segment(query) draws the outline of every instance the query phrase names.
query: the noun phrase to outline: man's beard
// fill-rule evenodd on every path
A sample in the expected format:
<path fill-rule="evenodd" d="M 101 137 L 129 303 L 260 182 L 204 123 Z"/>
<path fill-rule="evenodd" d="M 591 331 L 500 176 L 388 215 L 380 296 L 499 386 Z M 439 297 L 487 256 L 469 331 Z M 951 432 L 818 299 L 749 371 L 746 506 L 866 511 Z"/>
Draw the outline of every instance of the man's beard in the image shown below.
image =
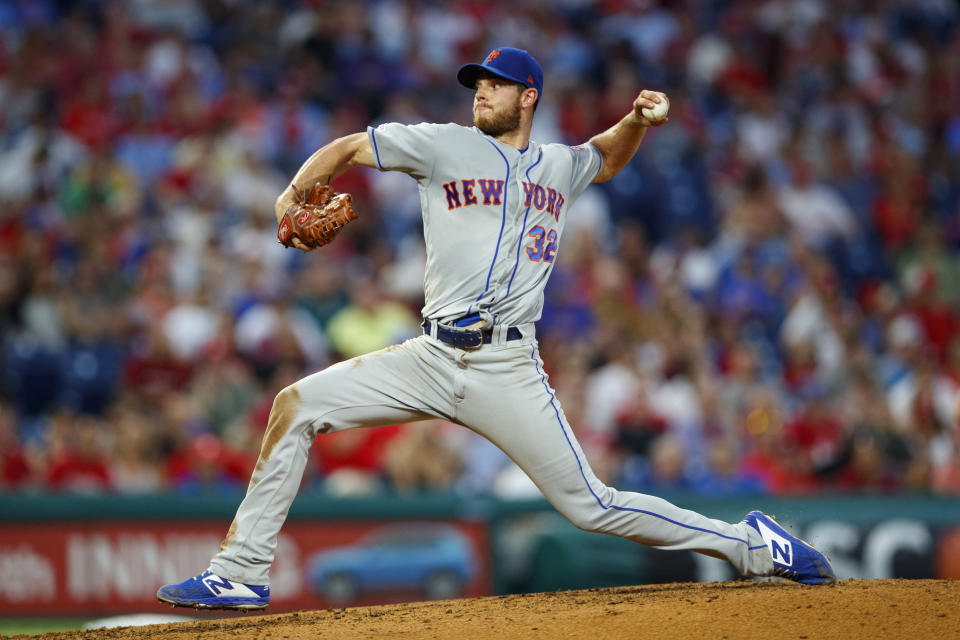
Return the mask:
<path fill-rule="evenodd" d="M 474 123 L 476 127 L 484 133 L 492 137 L 497 137 L 515 130 L 519 128 L 521 115 L 520 102 L 519 97 L 513 108 L 501 113 L 496 113 L 492 108 L 480 110 L 474 110 Z"/>

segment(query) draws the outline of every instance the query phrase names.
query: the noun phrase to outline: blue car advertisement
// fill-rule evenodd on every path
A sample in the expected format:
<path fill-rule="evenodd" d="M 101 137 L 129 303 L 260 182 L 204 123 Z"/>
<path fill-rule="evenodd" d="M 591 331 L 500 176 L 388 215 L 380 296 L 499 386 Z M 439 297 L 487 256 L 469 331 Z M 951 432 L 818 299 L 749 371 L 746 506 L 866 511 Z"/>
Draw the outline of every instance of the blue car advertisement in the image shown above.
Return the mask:
<path fill-rule="evenodd" d="M 469 591 L 480 576 L 481 557 L 468 536 L 456 526 L 437 523 L 392 523 L 371 529 L 354 543 L 325 549 L 312 555 L 308 563 L 307 577 L 310 589 L 329 603 L 339 605 L 351 604 L 360 597 L 399 592 L 407 592 L 423 599 L 447 599 L 461 597 Z"/>

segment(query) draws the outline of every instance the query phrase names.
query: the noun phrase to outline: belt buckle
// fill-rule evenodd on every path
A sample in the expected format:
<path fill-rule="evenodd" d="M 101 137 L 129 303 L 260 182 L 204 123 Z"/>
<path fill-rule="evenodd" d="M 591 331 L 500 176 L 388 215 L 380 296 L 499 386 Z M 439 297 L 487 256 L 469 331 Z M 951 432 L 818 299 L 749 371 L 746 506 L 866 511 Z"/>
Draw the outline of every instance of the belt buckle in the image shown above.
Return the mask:
<path fill-rule="evenodd" d="M 454 336 L 454 346 L 466 351 L 474 351 L 479 349 L 483 344 L 483 336 L 482 331 L 456 331 L 451 334 Z"/>

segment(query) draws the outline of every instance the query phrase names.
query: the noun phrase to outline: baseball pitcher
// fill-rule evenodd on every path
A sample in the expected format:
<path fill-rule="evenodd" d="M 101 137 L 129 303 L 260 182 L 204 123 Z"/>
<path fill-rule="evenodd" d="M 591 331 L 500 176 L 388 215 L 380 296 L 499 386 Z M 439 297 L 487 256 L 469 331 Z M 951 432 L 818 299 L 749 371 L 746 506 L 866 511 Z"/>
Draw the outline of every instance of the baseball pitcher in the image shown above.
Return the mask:
<path fill-rule="evenodd" d="M 543 90 L 543 71 L 527 51 L 503 46 L 491 52 L 483 62 L 460 67 L 457 81 L 474 91 L 472 128 L 454 124 L 386 124 L 335 140 L 309 157 L 276 202 L 279 241 L 306 252 L 328 243 L 356 215 L 348 194 L 336 194 L 326 185 L 356 165 L 405 173 L 418 182 L 427 255 L 424 283 L 423 335 L 387 349 L 344 361 L 295 382 L 276 395 L 258 461 L 246 493 L 220 549 L 202 574 L 159 589 L 158 600 L 177 606 L 230 609 L 259 609 L 269 604 L 269 570 L 273 561 L 279 532 L 300 485 L 312 441 L 321 433 L 436 418 L 458 423 L 486 437 L 508 454 L 529 476 L 556 509 L 581 529 L 620 536 L 660 549 L 686 549 L 728 560 L 745 576 L 781 576 L 812 585 L 835 581 L 826 557 L 757 510 L 732 524 L 682 509 L 661 498 L 609 488 L 594 475 L 550 385 L 536 342 L 535 323 L 541 317 L 544 289 L 554 265 L 570 205 L 591 184 L 614 177 L 633 157 L 648 127 L 666 123 L 667 96 L 643 89 L 621 121 L 577 147 L 531 141 L 531 124 Z"/>

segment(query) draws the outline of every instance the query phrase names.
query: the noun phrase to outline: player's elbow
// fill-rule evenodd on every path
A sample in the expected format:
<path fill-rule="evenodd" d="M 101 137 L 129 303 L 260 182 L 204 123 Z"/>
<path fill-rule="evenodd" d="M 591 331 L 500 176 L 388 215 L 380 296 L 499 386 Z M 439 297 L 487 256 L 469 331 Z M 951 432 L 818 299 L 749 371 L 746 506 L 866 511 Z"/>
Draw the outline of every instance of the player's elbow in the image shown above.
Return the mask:
<path fill-rule="evenodd" d="M 609 167 L 605 161 L 604 165 L 593 180 L 592 183 L 599 183 L 604 182 L 609 180 L 616 175 L 617 171 L 612 171 Z"/>
<path fill-rule="evenodd" d="M 595 138 L 590 141 L 597 150 L 601 159 L 601 166 L 600 170 L 592 181 L 594 183 L 604 182 L 615 176 L 622 168 L 624 164 L 618 156 L 609 149 L 606 146 L 602 140 Z"/>
<path fill-rule="evenodd" d="M 366 132 L 360 132 L 340 138 L 337 142 L 341 147 L 346 158 L 347 164 L 350 168 L 358 166 L 374 167 L 374 155 L 373 150 Z"/>
<path fill-rule="evenodd" d="M 608 181 L 618 174 L 622 170 L 626 163 L 614 156 L 601 153 L 602 161 L 602 165 L 600 170 L 592 182 L 597 183 Z"/>

